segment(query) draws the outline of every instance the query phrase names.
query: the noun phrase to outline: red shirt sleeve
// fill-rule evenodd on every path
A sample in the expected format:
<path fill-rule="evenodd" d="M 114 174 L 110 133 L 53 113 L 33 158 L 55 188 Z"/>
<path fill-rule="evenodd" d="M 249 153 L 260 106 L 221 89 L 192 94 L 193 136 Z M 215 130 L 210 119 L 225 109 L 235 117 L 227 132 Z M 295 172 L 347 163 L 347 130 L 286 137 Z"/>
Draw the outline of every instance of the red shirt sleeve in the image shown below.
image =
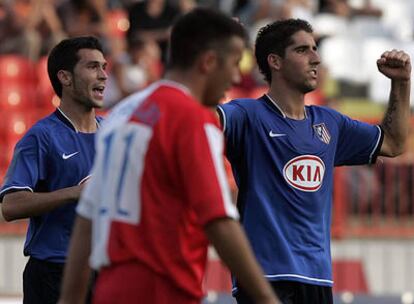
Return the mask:
<path fill-rule="evenodd" d="M 200 109 L 199 113 L 188 115 L 185 123 L 180 124 L 179 131 L 177 152 L 180 157 L 179 164 L 180 175 L 188 202 L 195 212 L 201 224 L 204 225 L 208 222 L 216 218 L 227 217 L 238 219 L 238 212 L 232 201 L 225 168 L 224 167 L 224 156 L 223 152 L 224 144 L 223 135 L 215 119 L 214 114 L 206 109 Z"/>

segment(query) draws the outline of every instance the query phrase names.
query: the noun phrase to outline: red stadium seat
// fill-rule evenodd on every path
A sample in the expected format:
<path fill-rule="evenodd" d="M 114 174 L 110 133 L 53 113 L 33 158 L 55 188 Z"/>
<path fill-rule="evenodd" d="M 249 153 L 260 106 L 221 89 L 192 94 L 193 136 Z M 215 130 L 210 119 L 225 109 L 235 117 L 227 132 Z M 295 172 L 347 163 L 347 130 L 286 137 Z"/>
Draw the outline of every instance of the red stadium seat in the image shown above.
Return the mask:
<path fill-rule="evenodd" d="M 15 144 L 0 144 L 2 153 L 0 155 L 0 171 L 4 170 L 4 174 L 6 170 L 11 161 L 13 155 Z"/>
<path fill-rule="evenodd" d="M 36 72 L 38 80 L 37 91 L 37 95 L 38 107 L 46 111 L 51 112 L 60 104 L 60 99 L 56 95 L 50 82 L 47 70 L 47 57 L 42 57 L 39 61 L 36 67 Z"/>
<path fill-rule="evenodd" d="M 35 122 L 38 118 L 37 111 L 32 111 L 20 112 L 14 111 L 16 112 L 11 112 L 4 116 L 0 121 L 0 135 L 4 142 L 8 144 L 17 142 L 23 135 Z"/>
<path fill-rule="evenodd" d="M 25 112 L 11 112 L 4 116 L 0 121 L 0 137 L 2 140 L 1 144 L 4 149 L 1 149 L 0 161 L 0 165 L 5 163 L 8 164 L 11 160 L 13 153 L 14 147 L 18 141 L 37 120 L 38 120 L 39 116 L 37 111 L 27 111 Z"/>
<path fill-rule="evenodd" d="M 108 12 L 107 16 L 107 20 L 109 27 L 109 32 L 112 37 L 125 37 L 126 33 L 128 30 L 130 25 L 129 22 L 127 13 L 124 10 L 120 9 L 115 9 L 117 10 L 112 10 Z"/>
<path fill-rule="evenodd" d="M 0 55 L 0 86 L 4 88 L 4 84 L 12 83 L 29 84 L 36 84 L 36 76 L 34 70 L 34 66 L 33 62 L 26 58 L 18 55 Z"/>
<path fill-rule="evenodd" d="M 0 123 L 0 136 L 3 137 L 6 149 L 5 157 L 7 165 L 9 163 L 13 154 L 14 147 L 17 143 L 34 123 L 52 113 L 49 111 L 40 110 L 38 111 L 19 113 L 15 113 L 9 116 Z"/>
<path fill-rule="evenodd" d="M 27 84 L 23 85 L 18 83 L 9 83 L 6 85 L 0 87 L 0 108 L 1 112 L 6 113 L 17 111 L 23 111 L 27 109 L 32 109 L 37 107 L 36 103 L 37 99 L 36 92 L 36 88 L 34 84 Z"/>
<path fill-rule="evenodd" d="M 5 175 L 7 171 L 7 166 L 5 165 L 0 165 L 0 184 L 3 184 Z"/>
<path fill-rule="evenodd" d="M 3 137 L 3 136 L 0 135 L 0 152 L 1 150 L 0 157 L 0 171 L 9 164 L 7 162 L 8 156 L 8 149 L 9 149 L 8 145 Z"/>

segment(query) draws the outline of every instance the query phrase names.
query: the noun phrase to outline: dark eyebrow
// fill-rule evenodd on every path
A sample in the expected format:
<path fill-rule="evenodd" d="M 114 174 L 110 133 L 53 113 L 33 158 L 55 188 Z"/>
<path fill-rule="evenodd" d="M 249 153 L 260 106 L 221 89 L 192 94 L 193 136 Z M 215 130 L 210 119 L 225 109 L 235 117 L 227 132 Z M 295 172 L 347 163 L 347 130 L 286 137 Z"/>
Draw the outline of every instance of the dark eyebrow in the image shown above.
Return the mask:
<path fill-rule="evenodd" d="M 293 49 L 295 50 L 306 49 L 311 49 L 316 50 L 318 49 L 316 45 L 310 45 L 305 44 L 297 46 Z"/>
<path fill-rule="evenodd" d="M 107 65 L 107 62 L 105 61 L 101 62 L 99 61 L 89 61 L 85 64 L 90 65 Z"/>

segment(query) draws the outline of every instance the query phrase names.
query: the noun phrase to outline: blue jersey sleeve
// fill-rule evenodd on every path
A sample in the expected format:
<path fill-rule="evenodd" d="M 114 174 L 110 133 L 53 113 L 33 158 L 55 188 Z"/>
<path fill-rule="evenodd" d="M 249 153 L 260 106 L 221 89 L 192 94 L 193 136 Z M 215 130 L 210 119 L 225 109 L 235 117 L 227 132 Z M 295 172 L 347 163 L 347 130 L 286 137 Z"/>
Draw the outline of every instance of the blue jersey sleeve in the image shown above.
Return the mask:
<path fill-rule="evenodd" d="M 218 111 L 220 118 L 223 130 L 225 136 L 226 146 L 226 151 L 227 157 L 237 158 L 242 149 L 242 142 L 246 131 L 246 127 L 247 114 L 245 109 L 241 106 L 234 102 L 231 102 L 218 106 Z"/>
<path fill-rule="evenodd" d="M 6 193 L 20 190 L 34 191 L 38 181 L 46 179 L 46 171 L 47 163 L 46 165 L 47 142 L 47 138 L 41 128 L 32 128 L 16 145 L 11 163 L 6 174 L 5 179 L 0 191 L 0 202 L 2 201 L 4 196 Z"/>
<path fill-rule="evenodd" d="M 335 166 L 346 165 L 358 165 L 375 163 L 378 154 L 382 145 L 383 133 L 380 127 L 352 119 L 337 112 L 339 121 L 339 134 L 335 160 Z"/>

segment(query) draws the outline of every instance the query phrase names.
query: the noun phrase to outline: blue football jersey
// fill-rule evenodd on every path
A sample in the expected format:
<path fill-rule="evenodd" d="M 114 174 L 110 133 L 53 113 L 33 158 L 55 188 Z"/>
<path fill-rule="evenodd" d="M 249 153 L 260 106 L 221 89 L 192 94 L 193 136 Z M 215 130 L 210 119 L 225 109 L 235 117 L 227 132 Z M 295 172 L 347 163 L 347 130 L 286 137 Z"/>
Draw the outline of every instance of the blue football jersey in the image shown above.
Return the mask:
<path fill-rule="evenodd" d="M 324 286 L 333 286 L 332 278 L 330 244 L 330 233 L 334 166 L 345 165 L 356 165 L 374 163 L 381 146 L 383 135 L 380 127 L 353 120 L 332 109 L 316 106 L 305 106 L 305 120 L 296 120 L 286 117 L 274 101 L 266 95 L 258 99 L 239 99 L 217 107 L 221 117 L 226 139 L 226 154 L 232 166 L 233 173 L 239 189 L 237 204 L 240 212 L 241 220 L 256 256 L 264 271 L 267 278 L 272 281 L 281 280 L 295 281 Z M 233 290 L 237 290 L 237 284 Z"/>
<path fill-rule="evenodd" d="M 4 183 L 0 191 L 0 201 L 2 201 L 5 194 L 15 191 L 49 192 L 64 188 L 78 185 L 89 176 L 95 153 L 94 139 L 95 133 L 79 133 L 70 121 L 58 108 L 54 113 L 36 123 L 16 145 L 12 161 L 7 171 Z M 75 215 L 76 200 L 43 215 L 30 218 L 24 249 L 24 254 L 35 258 L 52 262 L 63 263 L 65 260 Z M 97 118 L 98 125 L 102 118 Z"/>

